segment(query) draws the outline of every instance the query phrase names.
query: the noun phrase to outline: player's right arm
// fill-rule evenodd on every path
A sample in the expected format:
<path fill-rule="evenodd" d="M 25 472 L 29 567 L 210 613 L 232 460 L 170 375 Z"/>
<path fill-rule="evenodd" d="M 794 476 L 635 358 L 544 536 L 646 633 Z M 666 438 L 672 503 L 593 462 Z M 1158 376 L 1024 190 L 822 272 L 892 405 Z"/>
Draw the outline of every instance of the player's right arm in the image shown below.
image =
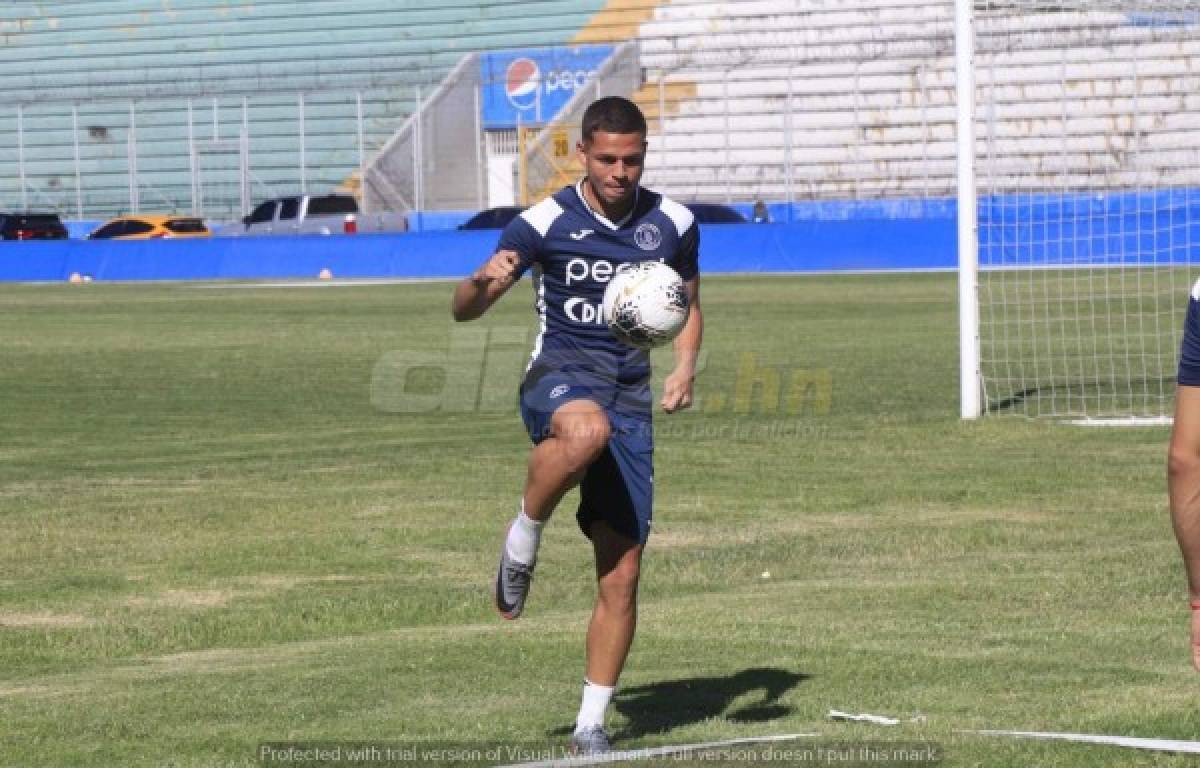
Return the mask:
<path fill-rule="evenodd" d="M 526 218 L 526 213 L 513 219 L 502 232 L 494 254 L 472 274 L 461 281 L 456 287 L 452 302 L 452 313 L 455 320 L 460 322 L 473 320 L 484 314 L 521 276 L 524 272 L 538 261 L 544 234 L 534 229 Z"/>
<path fill-rule="evenodd" d="M 511 286 L 517 277 L 520 264 L 520 256 L 513 250 L 501 249 L 494 254 L 472 274 L 464 279 L 456 286 L 452 303 L 452 313 L 455 320 L 461 322 L 476 319 L 485 313 Z"/>

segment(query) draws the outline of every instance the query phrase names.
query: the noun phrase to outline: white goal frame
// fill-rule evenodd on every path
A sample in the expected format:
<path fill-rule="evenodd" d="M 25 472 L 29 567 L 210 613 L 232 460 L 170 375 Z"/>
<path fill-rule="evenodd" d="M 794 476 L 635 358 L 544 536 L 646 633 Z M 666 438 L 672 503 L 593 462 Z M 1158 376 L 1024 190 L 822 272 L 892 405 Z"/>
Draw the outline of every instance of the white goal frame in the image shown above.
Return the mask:
<path fill-rule="evenodd" d="M 1188 293 L 1200 262 L 1200 126 L 1200 88 L 1200 7 L 1178 0 L 955 0 L 955 58 L 957 114 L 958 285 L 960 353 L 960 417 L 973 420 L 990 413 L 1017 413 L 1086 425 L 1169 424 L 1174 390 L 1173 380 Z M 1016 129 L 1013 114 L 1027 106 L 1028 128 Z"/>
<path fill-rule="evenodd" d="M 982 376 L 981 372 L 978 285 L 978 231 L 975 165 L 974 0 L 955 0 L 955 68 L 956 72 L 958 207 L 957 211 L 958 273 L 958 298 L 960 317 L 960 391 L 961 419 L 978 419 L 982 414 Z"/>

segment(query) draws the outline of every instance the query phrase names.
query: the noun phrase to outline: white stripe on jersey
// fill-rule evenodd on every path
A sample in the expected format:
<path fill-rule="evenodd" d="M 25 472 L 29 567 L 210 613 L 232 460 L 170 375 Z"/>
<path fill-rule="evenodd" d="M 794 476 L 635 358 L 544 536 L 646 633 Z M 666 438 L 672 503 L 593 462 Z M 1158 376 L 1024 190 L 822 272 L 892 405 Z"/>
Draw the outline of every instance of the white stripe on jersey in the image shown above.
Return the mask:
<path fill-rule="evenodd" d="M 562 207 L 552 197 L 548 197 L 519 215 L 527 221 L 540 236 L 544 238 L 553 222 L 564 212 Z"/>
<path fill-rule="evenodd" d="M 1191 298 L 1200 301 L 1200 279 L 1198 279 L 1192 288 L 1191 293 Z"/>
<path fill-rule="evenodd" d="M 661 197 L 659 207 L 662 212 L 671 219 L 677 229 L 677 234 L 681 236 L 693 225 L 694 219 L 692 212 L 683 205 L 665 196 Z"/>
<path fill-rule="evenodd" d="M 592 208 L 588 202 L 584 194 L 583 189 L 584 180 L 582 178 L 575 186 L 575 191 L 578 198 L 586 210 L 590 212 L 593 217 L 610 229 L 615 231 L 618 230 L 631 220 L 634 212 L 636 209 L 640 193 L 639 187 L 635 187 L 634 202 L 629 211 L 622 219 L 617 222 L 613 222 L 601 213 Z"/>
<path fill-rule="evenodd" d="M 530 370 L 542 352 L 543 338 L 547 330 L 546 312 L 547 304 L 545 297 L 545 288 L 543 275 L 540 266 L 535 266 L 533 277 L 536 298 L 535 305 L 539 318 L 539 331 L 534 343 L 529 363 L 527 364 L 526 373 Z"/>

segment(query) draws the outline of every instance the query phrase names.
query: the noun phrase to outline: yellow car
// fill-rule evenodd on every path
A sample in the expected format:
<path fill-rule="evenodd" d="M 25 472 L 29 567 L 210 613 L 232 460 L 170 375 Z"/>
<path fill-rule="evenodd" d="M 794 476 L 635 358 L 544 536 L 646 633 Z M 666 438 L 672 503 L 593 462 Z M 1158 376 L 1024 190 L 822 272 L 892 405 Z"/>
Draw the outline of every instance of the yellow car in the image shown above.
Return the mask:
<path fill-rule="evenodd" d="M 115 218 L 107 222 L 88 235 L 87 239 L 92 240 L 114 239 L 127 240 L 210 237 L 211 233 L 202 219 L 183 215 L 133 214 Z"/>

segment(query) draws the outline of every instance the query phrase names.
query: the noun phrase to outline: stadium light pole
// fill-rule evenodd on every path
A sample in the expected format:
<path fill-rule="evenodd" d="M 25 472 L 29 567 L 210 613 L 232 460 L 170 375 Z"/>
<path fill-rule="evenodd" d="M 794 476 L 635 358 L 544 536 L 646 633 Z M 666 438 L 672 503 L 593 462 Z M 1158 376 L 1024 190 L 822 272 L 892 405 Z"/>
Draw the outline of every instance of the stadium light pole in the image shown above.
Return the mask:
<path fill-rule="evenodd" d="M 366 190 L 366 173 L 364 127 L 364 115 L 361 89 L 355 93 L 356 115 L 359 184 L 359 206 L 362 213 L 369 213 Z"/>
<path fill-rule="evenodd" d="M 306 111 L 305 96 L 302 91 L 298 93 L 298 115 L 297 113 L 299 136 L 299 164 L 300 186 L 301 194 L 306 195 L 308 191 L 307 188 L 307 162 L 306 131 Z"/>
<path fill-rule="evenodd" d="M 21 203 L 21 210 L 24 212 L 29 210 L 25 165 L 24 136 L 24 113 L 22 104 L 18 102 L 16 111 L 17 129 L 17 152 L 18 174 Z"/>
<path fill-rule="evenodd" d="M 238 213 L 244 215 L 250 211 L 250 133 L 248 111 L 248 96 L 242 96 L 242 123 L 239 138 L 239 192 L 241 209 Z"/>
<path fill-rule="evenodd" d="M 187 99 L 187 136 L 191 177 L 191 190 L 192 204 L 191 211 L 194 216 L 202 216 L 203 210 L 200 192 L 198 146 L 195 134 L 193 119 L 193 100 Z"/>
<path fill-rule="evenodd" d="M 960 337 L 960 414 L 962 419 L 978 419 L 982 414 L 981 404 L 978 293 L 978 232 L 975 169 L 975 135 L 974 122 L 975 92 L 974 69 L 974 15 L 973 0 L 956 0 L 955 20 L 957 130 L 957 221 L 958 243 L 958 293 Z"/>
<path fill-rule="evenodd" d="M 73 154 L 75 177 L 76 216 L 79 220 L 84 218 L 82 189 L 82 179 L 80 153 L 78 115 L 78 103 L 72 103 L 72 132 Z"/>
<path fill-rule="evenodd" d="M 127 139 L 127 162 L 129 185 L 129 200 L 130 212 L 137 214 L 140 210 L 140 184 L 138 170 L 138 147 L 136 109 L 135 104 L 132 100 L 129 105 L 129 125 Z"/>
<path fill-rule="evenodd" d="M 481 82 L 476 82 L 473 87 L 474 140 L 476 152 L 476 202 L 478 210 L 483 210 L 485 206 L 485 189 L 487 172 L 484 151 L 484 146 L 486 138 L 482 124 L 482 96 L 481 92 L 482 86 Z"/>

